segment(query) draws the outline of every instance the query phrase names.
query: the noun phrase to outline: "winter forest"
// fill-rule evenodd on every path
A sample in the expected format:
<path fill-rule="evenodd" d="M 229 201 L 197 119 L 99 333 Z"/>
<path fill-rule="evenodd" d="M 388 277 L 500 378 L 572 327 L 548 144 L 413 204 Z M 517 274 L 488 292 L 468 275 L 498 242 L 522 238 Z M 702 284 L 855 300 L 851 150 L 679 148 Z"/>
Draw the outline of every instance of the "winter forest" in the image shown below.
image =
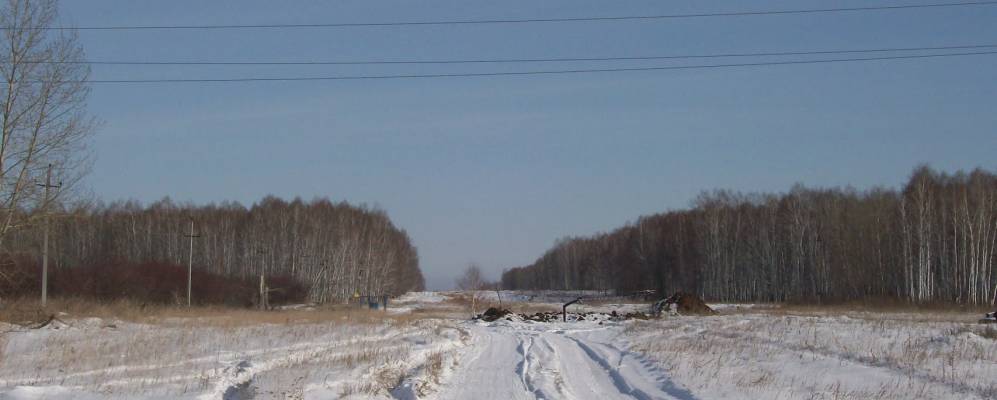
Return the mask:
<path fill-rule="evenodd" d="M 774 194 L 717 191 L 701 194 L 690 209 L 647 216 L 612 232 L 586 237 L 563 239 L 531 265 L 507 270 L 502 276 L 503 289 L 614 289 L 622 291 L 655 289 L 664 294 L 679 290 L 694 292 L 714 301 L 761 301 L 828 302 L 856 300 L 887 300 L 922 303 L 990 304 L 997 295 L 997 273 L 994 269 L 997 240 L 997 175 L 989 171 L 945 173 L 923 166 L 916 168 L 901 190 L 877 188 L 861 191 L 850 188 L 814 189 L 796 185 L 788 193 Z"/>
<path fill-rule="evenodd" d="M 51 220 L 50 261 L 55 271 L 119 261 L 140 269 L 144 263 L 153 262 L 186 267 L 191 253 L 194 270 L 232 278 L 258 279 L 261 274 L 294 280 L 308 291 L 309 301 L 324 302 L 348 298 L 356 293 L 364 295 L 398 294 L 423 288 L 423 278 L 418 265 L 417 253 L 406 233 L 393 225 L 385 212 L 322 199 L 305 202 L 299 199 L 288 202 L 272 196 L 248 208 L 236 203 L 200 206 L 177 204 L 167 198 L 144 207 L 136 202 L 118 202 L 105 205 L 66 210 Z M 38 260 L 42 246 L 42 229 L 18 231 L 7 239 L 7 247 L 24 250 L 21 259 Z M 191 225 L 193 221 L 194 235 L 191 248 Z"/>

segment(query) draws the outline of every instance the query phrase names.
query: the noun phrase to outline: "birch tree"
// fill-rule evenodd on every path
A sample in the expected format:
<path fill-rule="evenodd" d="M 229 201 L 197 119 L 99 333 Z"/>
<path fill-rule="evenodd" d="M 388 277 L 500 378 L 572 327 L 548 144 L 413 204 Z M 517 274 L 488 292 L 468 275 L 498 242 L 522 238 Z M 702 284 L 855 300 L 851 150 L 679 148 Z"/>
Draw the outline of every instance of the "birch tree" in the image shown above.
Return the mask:
<path fill-rule="evenodd" d="M 9 253 L 6 239 L 10 232 L 35 224 L 79 179 L 85 169 L 85 146 L 96 125 L 85 109 L 89 91 L 87 84 L 90 71 L 84 61 L 84 52 L 74 33 L 62 30 L 51 30 L 57 19 L 57 3 L 52 0 L 7 0 L 0 7 L 0 123 L 0 252 Z M 53 182 L 62 181 L 63 188 L 46 197 L 36 183 L 44 181 L 49 164 L 53 167 Z"/>
<path fill-rule="evenodd" d="M 876 188 L 861 192 L 851 188 L 812 189 L 798 184 L 785 194 L 744 194 L 720 190 L 704 193 L 695 200 L 692 209 L 643 217 L 612 232 L 562 240 L 531 265 L 508 269 L 502 276 L 503 286 L 510 289 L 602 289 L 603 276 L 611 277 L 607 283 L 617 290 L 652 289 L 681 290 L 699 293 L 715 301 L 833 301 L 889 298 L 913 303 L 950 302 L 965 304 L 995 304 L 997 293 L 997 174 L 980 169 L 949 174 L 921 166 L 914 169 L 906 185 L 896 190 Z"/>

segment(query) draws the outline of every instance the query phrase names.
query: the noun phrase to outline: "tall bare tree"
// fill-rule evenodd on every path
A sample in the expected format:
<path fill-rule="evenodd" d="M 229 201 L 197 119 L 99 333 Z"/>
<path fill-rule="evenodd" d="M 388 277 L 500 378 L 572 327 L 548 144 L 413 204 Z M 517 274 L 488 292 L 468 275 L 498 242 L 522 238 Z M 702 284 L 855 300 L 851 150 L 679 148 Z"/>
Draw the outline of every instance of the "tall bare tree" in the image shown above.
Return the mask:
<path fill-rule="evenodd" d="M 466 268 L 460 277 L 456 279 L 455 283 L 458 289 L 464 291 L 473 291 L 480 290 L 484 287 L 486 283 L 479 266 L 475 263 L 471 263 Z"/>
<path fill-rule="evenodd" d="M 474 263 L 470 263 L 466 268 L 460 277 L 455 280 L 455 284 L 459 290 L 464 291 L 470 296 L 471 304 L 471 309 L 470 309 L 472 316 L 476 314 L 476 306 L 479 295 L 479 291 L 485 288 L 487 284 L 478 265 Z"/>
<path fill-rule="evenodd" d="M 36 182 L 43 181 L 47 164 L 54 165 L 55 179 L 68 188 L 82 175 L 86 159 L 85 146 L 95 127 L 95 121 L 87 112 L 89 67 L 84 63 L 84 52 L 74 33 L 64 30 L 54 30 L 57 16 L 57 2 L 53 0 L 7 0 L 0 10 L 0 92 L 0 214 L 0 250 L 4 249 L 5 239 L 10 231 L 33 224 L 56 203 L 60 201 L 60 191 L 45 199 Z"/>
<path fill-rule="evenodd" d="M 11 266 L 6 240 L 10 232 L 34 224 L 51 211 L 53 204 L 59 203 L 84 171 L 86 138 L 94 131 L 94 119 L 87 114 L 85 107 L 89 91 L 86 83 L 89 76 L 89 67 L 83 63 L 84 53 L 74 33 L 53 29 L 57 16 L 57 3 L 53 0 L 7 0 L 0 8 L 0 134 L 0 252 L 4 257 L 0 270 L 0 279 L 9 283 L 16 278 L 6 269 Z M 62 189 L 49 196 L 50 180 L 41 178 L 54 166 L 55 180 L 63 182 Z"/>

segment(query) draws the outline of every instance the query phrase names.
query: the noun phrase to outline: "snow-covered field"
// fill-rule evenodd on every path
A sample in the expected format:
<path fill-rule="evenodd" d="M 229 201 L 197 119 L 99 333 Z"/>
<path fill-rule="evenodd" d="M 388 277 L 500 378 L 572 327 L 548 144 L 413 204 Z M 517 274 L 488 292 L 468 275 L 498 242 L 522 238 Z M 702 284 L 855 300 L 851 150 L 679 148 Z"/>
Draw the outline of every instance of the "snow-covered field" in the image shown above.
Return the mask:
<path fill-rule="evenodd" d="M 470 339 L 457 325 L 438 319 L 390 319 L 374 313 L 332 315 L 325 321 L 248 324 L 209 318 L 171 319 L 154 323 L 136 323 L 95 319 L 66 320 L 68 324 L 57 323 L 38 330 L 17 330 L 3 334 L 4 347 L 0 365 L 0 399 L 95 399 L 99 398 L 200 399 L 255 399 L 371 397 L 381 395 L 398 386 L 404 378 L 417 387 L 426 386 L 422 381 L 431 378 L 426 367 L 438 363 L 440 368 L 451 363 L 456 350 Z"/>
<path fill-rule="evenodd" d="M 666 374 L 703 399 L 722 398 L 793 399 L 997 399 L 997 332 L 969 323 L 924 320 L 917 315 L 870 314 L 829 316 L 810 316 L 759 314 L 745 314 L 714 317 L 678 317 L 633 324 L 624 330 L 631 350 L 654 359 Z"/>
<path fill-rule="evenodd" d="M 387 312 L 284 311 L 268 313 L 261 322 L 234 321 L 221 317 L 175 318 L 138 322 L 65 316 L 66 325 L 59 323 L 37 330 L 18 329 L 0 336 L 0 399 L 194 398 L 199 399 L 335 399 L 339 398 L 466 399 L 997 399 L 997 330 L 976 324 L 976 314 L 927 312 L 905 313 L 791 310 L 767 305 L 713 305 L 721 314 L 707 317 L 667 316 L 657 320 L 618 321 L 600 317 L 568 322 L 531 322 L 514 315 L 491 322 L 470 321 L 466 293 L 412 293 L 395 300 Z M 560 309 L 559 301 L 577 294 L 502 293 L 503 304 L 517 313 Z M 568 311 L 623 313 L 644 310 L 647 305 L 613 302 L 574 304 Z M 497 303 L 498 294 L 481 292 L 474 303 L 479 307 Z M 323 317 L 303 318 L 311 312 Z"/>

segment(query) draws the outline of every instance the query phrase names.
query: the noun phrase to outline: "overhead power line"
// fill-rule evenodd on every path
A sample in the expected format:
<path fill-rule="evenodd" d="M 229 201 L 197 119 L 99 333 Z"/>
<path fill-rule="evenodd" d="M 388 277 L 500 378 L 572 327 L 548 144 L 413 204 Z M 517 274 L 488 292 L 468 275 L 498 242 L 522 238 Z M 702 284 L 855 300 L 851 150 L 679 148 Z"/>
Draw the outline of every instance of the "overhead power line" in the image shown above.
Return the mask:
<path fill-rule="evenodd" d="M 807 14 L 915 9 L 995 5 L 997 1 L 967 1 L 963 2 L 934 3 L 832 8 L 767 10 L 678 14 L 646 15 L 573 17 L 557 18 L 491 19 L 455 20 L 374 22 L 320 23 L 294 24 L 196 25 L 153 25 L 107 26 L 57 27 L 43 28 L 53 30 L 182 30 L 237 29 L 321 28 L 386 27 L 452 25 L 544 23 L 658 20 L 720 17 Z"/>
<path fill-rule="evenodd" d="M 963 45 L 924 47 L 910 47 L 834 50 L 737 53 L 704 54 L 692 55 L 661 55 L 639 56 L 601 57 L 525 58 L 484 59 L 398 60 L 291 61 L 119 61 L 107 60 L 85 61 L 43 61 L 26 63 L 51 64 L 127 65 L 207 65 L 230 66 L 303 65 L 373 65 L 396 64 L 464 64 L 495 63 L 531 63 L 564 62 L 621 61 L 638 61 L 683 59 L 750 57 L 781 56 L 820 55 L 889 52 L 955 50 L 997 48 L 997 44 L 980 44 L 978 45 Z"/>
<path fill-rule="evenodd" d="M 682 70 L 746 67 L 783 65 L 794 65 L 891 60 L 904 60 L 997 54 L 997 50 L 973 52 L 895 56 L 809 60 L 798 60 L 740 63 L 642 67 L 620 68 L 602 68 L 495 72 L 419 74 L 379 75 L 355 75 L 304 77 L 257 77 L 235 78 L 179 79 L 92 80 L 88 83 L 103 84 L 162 83 L 214 83 L 259 82 L 316 81 L 395 79 L 430 78 L 475 77 L 545 75 L 589 73 Z"/>

